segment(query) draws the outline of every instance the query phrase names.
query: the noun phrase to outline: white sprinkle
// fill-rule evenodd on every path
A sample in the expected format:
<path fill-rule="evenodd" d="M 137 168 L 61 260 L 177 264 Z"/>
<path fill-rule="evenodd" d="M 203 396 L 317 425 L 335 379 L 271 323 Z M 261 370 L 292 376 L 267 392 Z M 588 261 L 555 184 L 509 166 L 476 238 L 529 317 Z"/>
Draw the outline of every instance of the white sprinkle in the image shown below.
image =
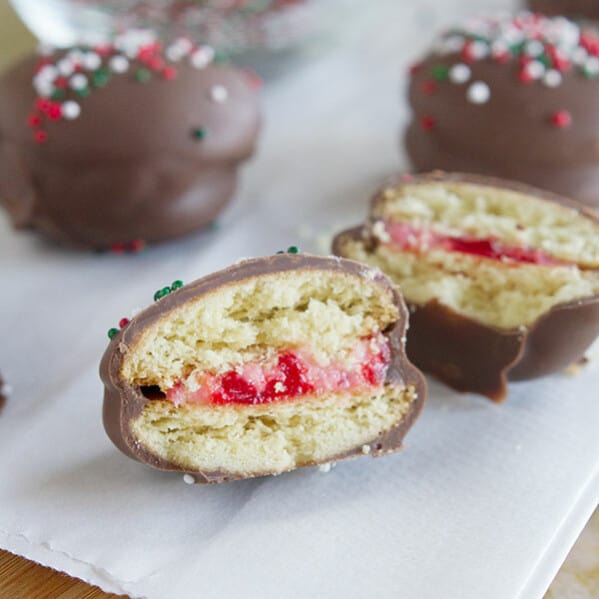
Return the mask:
<path fill-rule="evenodd" d="M 91 52 L 87 52 L 83 57 L 83 66 L 88 70 L 95 70 L 100 67 L 102 61 L 100 57 L 97 53 Z"/>
<path fill-rule="evenodd" d="M 484 58 L 488 56 L 489 52 L 489 48 L 488 44 L 479 40 L 477 40 L 471 43 L 470 50 L 473 58 L 479 60 Z"/>
<path fill-rule="evenodd" d="M 577 65 L 582 65 L 587 60 L 588 54 L 586 50 L 582 47 L 577 47 L 572 51 L 571 56 L 573 63 Z"/>
<path fill-rule="evenodd" d="M 212 100 L 216 103 L 223 103 L 227 100 L 228 96 L 228 89 L 221 85 L 214 85 L 210 90 L 210 96 Z"/>
<path fill-rule="evenodd" d="M 366 444 L 362 446 L 361 450 L 364 455 L 366 455 L 370 453 L 371 451 L 371 446 Z"/>
<path fill-rule="evenodd" d="M 518 331 L 523 333 L 527 332 L 527 327 L 525 325 L 521 325 L 518 327 Z"/>
<path fill-rule="evenodd" d="M 591 76 L 597 76 L 599 73 L 599 58 L 594 56 L 587 59 L 584 64 L 584 68 L 586 73 Z"/>
<path fill-rule="evenodd" d="M 532 57 L 536 57 L 540 55 L 544 52 L 544 46 L 542 42 L 538 40 L 531 40 L 526 43 L 525 50 L 526 54 Z"/>
<path fill-rule="evenodd" d="M 183 478 L 184 483 L 190 485 L 195 483 L 196 482 L 194 477 L 192 475 L 188 474 L 185 474 L 184 473 Z"/>
<path fill-rule="evenodd" d="M 81 110 L 80 106 L 77 102 L 69 100 L 62 103 L 61 108 L 61 112 L 64 119 L 71 120 L 76 119 L 80 114 Z"/>
<path fill-rule="evenodd" d="M 177 62 L 183 58 L 184 54 L 180 49 L 180 48 L 175 45 L 169 45 L 165 51 L 165 55 L 168 60 L 172 62 Z"/>
<path fill-rule="evenodd" d="M 127 71 L 129 67 L 129 60 L 125 56 L 121 55 L 116 55 L 111 57 L 109 61 L 109 66 L 112 71 L 116 73 L 123 73 Z"/>
<path fill-rule="evenodd" d="M 209 46 L 203 46 L 199 47 L 193 51 L 190 57 L 190 61 L 192 66 L 199 69 L 204 68 L 214 59 L 214 50 Z"/>
<path fill-rule="evenodd" d="M 455 84 L 459 84 L 467 82 L 470 78 L 471 74 L 471 69 L 465 64 L 461 63 L 457 63 L 450 68 L 448 75 L 451 82 Z"/>
<path fill-rule="evenodd" d="M 54 85 L 50 82 L 45 80 L 41 80 L 34 78 L 33 84 L 35 89 L 39 96 L 45 97 L 49 97 L 54 90 Z"/>
<path fill-rule="evenodd" d="M 70 58 L 66 57 L 57 62 L 57 66 L 58 70 L 62 76 L 68 77 L 73 74 L 74 70 L 75 70 L 75 66 L 73 62 Z"/>
<path fill-rule="evenodd" d="M 327 473 L 330 472 L 332 465 L 331 467 L 331 463 L 326 463 L 318 466 L 319 471 L 323 473 Z"/>
<path fill-rule="evenodd" d="M 542 62 L 536 61 L 531 61 L 525 67 L 526 71 L 531 78 L 535 80 L 542 78 L 546 71 L 545 67 Z"/>
<path fill-rule="evenodd" d="M 58 69 L 53 65 L 46 65 L 37 73 L 36 77 L 44 80 L 51 81 L 57 77 L 58 77 L 59 73 Z"/>
<path fill-rule="evenodd" d="M 372 231 L 373 235 L 383 243 L 387 243 L 391 242 L 391 237 L 386 228 L 384 222 L 379 220 L 375 222 L 372 226 Z"/>
<path fill-rule="evenodd" d="M 545 74 L 543 78 L 543 82 L 545 86 L 553 88 L 559 86 L 562 82 L 562 76 L 560 72 L 554 69 L 549 69 Z"/>
<path fill-rule="evenodd" d="M 490 96 L 490 87 L 484 82 L 478 81 L 471 84 L 468 88 L 466 95 L 469 102 L 476 104 L 484 104 L 489 100 Z"/>
<path fill-rule="evenodd" d="M 80 73 L 77 73 L 71 77 L 69 84 L 72 89 L 77 90 L 86 88 L 88 84 L 88 80 L 86 76 Z"/>

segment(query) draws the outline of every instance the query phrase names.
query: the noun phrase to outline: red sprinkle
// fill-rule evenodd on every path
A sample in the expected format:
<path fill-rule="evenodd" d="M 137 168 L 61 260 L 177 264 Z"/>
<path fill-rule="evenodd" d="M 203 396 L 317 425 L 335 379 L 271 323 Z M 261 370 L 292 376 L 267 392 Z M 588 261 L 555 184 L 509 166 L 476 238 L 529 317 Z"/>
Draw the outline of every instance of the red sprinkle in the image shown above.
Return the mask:
<path fill-rule="evenodd" d="M 60 88 L 58 89 L 63 89 L 67 88 L 69 82 L 67 78 L 63 76 L 61 76 L 55 79 L 54 83 L 55 87 Z"/>
<path fill-rule="evenodd" d="M 519 73 L 518 77 L 521 83 L 525 83 L 525 84 L 529 83 L 533 81 L 533 78 L 529 72 L 529 71 L 524 68 Z"/>
<path fill-rule="evenodd" d="M 27 122 L 30 127 L 36 127 L 40 125 L 42 121 L 41 116 L 35 113 L 33 113 L 28 116 L 27 121 Z"/>
<path fill-rule="evenodd" d="M 426 116 L 421 117 L 419 121 L 420 127 L 425 131 L 429 131 L 433 130 L 436 126 L 436 122 L 434 118 L 431 116 L 426 115 Z"/>
<path fill-rule="evenodd" d="M 569 111 L 565 110 L 560 110 L 562 111 L 558 111 L 551 115 L 551 122 L 554 127 L 558 128 L 562 128 L 566 127 L 570 125 L 572 121 L 572 117 Z"/>
<path fill-rule="evenodd" d="M 134 240 L 129 244 L 129 248 L 132 252 L 137 253 L 141 251 L 145 248 L 145 243 L 143 240 L 139 239 L 138 240 Z"/>
<path fill-rule="evenodd" d="M 162 77 L 166 80 L 170 80 L 174 79 L 177 75 L 177 70 L 175 67 L 169 66 L 165 67 L 162 71 Z"/>
<path fill-rule="evenodd" d="M 125 252 L 126 248 L 124 243 L 115 243 L 110 246 L 110 250 L 112 253 L 121 254 Z"/>
<path fill-rule="evenodd" d="M 52 103 L 49 107 L 46 112 L 47 115 L 50 120 L 58 120 L 62 117 L 62 112 L 61 105 Z"/>
<path fill-rule="evenodd" d="M 36 130 L 38 131 L 34 131 L 33 136 L 35 142 L 40 144 L 46 142 L 48 137 L 46 132 L 41 130 Z"/>
<path fill-rule="evenodd" d="M 119 322 L 119 328 L 122 329 L 130 323 L 129 319 L 125 317 L 123 317 Z"/>
<path fill-rule="evenodd" d="M 431 80 L 427 80 L 422 83 L 422 92 L 425 94 L 430 95 L 435 93 L 437 88 L 435 81 Z"/>

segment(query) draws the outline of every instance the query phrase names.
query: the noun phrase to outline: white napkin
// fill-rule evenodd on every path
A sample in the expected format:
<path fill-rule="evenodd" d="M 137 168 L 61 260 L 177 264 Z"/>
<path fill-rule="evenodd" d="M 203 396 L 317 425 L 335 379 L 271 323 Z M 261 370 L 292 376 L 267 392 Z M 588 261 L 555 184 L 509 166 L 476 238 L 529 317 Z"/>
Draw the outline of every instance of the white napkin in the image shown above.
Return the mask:
<path fill-rule="evenodd" d="M 106 438 L 101 423 L 102 388 L 96 368 L 107 343 L 106 331 L 134 309 L 151 303 L 153 291 L 178 278 L 189 281 L 244 256 L 269 254 L 293 244 L 314 250 L 331 231 L 364 219 L 367 199 L 383 177 L 398 170 L 398 132 L 407 115 L 397 88 L 401 71 L 428 42 L 431 30 L 481 4 L 474 1 L 418 4 L 382 0 L 370 11 L 343 22 L 342 45 L 299 65 L 265 91 L 266 125 L 258 156 L 246 170 L 238 201 L 223 216 L 219 230 L 150 249 L 139 257 L 71 253 L 38 241 L 33 235 L 13 232 L 3 216 L 0 221 L 1 312 L 0 370 L 15 390 L 0 418 L 0 546 L 70 573 L 112 591 L 153 599 L 360 597 L 531 599 L 542 594 L 599 498 L 599 367 L 593 362 L 577 377 L 562 375 L 511 386 L 509 402 L 500 406 L 478 397 L 458 394 L 432 382 L 426 411 L 408 436 L 406 449 L 398 455 L 341 464 L 326 474 L 310 468 L 287 475 L 210 487 L 184 485 L 180 475 L 156 472 L 121 455 Z"/>

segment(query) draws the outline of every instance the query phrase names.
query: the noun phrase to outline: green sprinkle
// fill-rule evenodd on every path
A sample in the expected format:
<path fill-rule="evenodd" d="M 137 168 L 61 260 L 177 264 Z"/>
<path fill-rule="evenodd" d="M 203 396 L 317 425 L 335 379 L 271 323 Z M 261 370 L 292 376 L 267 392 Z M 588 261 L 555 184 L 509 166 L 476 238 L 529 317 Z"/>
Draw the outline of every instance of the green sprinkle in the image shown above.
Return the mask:
<path fill-rule="evenodd" d="M 110 77 L 110 73 L 107 69 L 101 68 L 93 72 L 92 78 L 92 82 L 95 87 L 103 87 L 109 81 Z"/>
<path fill-rule="evenodd" d="M 277 255 L 286 253 L 282 250 L 280 250 L 276 252 Z"/>
<path fill-rule="evenodd" d="M 75 90 L 75 93 L 80 97 L 85 97 L 89 96 L 90 92 L 90 91 L 89 87 L 85 87 L 80 89 Z"/>
<path fill-rule="evenodd" d="M 583 74 L 585 78 L 596 78 L 598 74 L 597 71 L 584 67 L 583 70 Z"/>
<path fill-rule="evenodd" d="M 175 280 L 171 285 L 171 290 L 173 290 L 173 291 L 180 288 L 184 285 L 183 281 L 179 280 Z"/>
<path fill-rule="evenodd" d="M 552 65 L 552 61 L 550 57 L 546 54 L 542 54 L 536 58 L 536 60 L 542 63 L 546 68 L 550 68 Z"/>
<path fill-rule="evenodd" d="M 139 68 L 135 73 L 135 79 L 139 82 L 144 83 L 148 81 L 151 77 L 151 72 L 147 69 L 143 68 Z"/>
<path fill-rule="evenodd" d="M 157 301 L 162 298 L 169 294 L 171 292 L 171 288 L 167 286 L 163 288 L 156 291 L 154 295 L 154 301 Z"/>
<path fill-rule="evenodd" d="M 52 93 L 51 95 L 51 99 L 55 100 L 59 100 L 64 98 L 66 94 L 64 89 L 55 89 Z"/>
<path fill-rule="evenodd" d="M 435 80 L 440 81 L 444 81 L 448 79 L 448 74 L 449 70 L 447 66 L 443 65 L 437 65 L 432 68 L 432 76 Z"/>
<path fill-rule="evenodd" d="M 110 328 L 108 331 L 108 336 L 111 340 L 118 332 L 118 329 L 116 328 Z"/>
<path fill-rule="evenodd" d="M 199 127 L 192 130 L 192 137 L 197 140 L 202 140 L 206 137 L 206 131 L 203 127 Z"/>
<path fill-rule="evenodd" d="M 296 246 L 289 246 L 287 250 L 287 253 L 292 254 L 298 254 L 300 253 L 300 249 Z"/>

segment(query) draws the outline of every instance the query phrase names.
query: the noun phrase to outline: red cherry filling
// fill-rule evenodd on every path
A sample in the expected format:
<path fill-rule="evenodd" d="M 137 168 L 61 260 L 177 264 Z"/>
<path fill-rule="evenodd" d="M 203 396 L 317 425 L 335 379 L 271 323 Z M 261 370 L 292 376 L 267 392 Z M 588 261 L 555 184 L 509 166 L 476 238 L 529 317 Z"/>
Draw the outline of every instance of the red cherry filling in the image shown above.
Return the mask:
<path fill-rule="evenodd" d="M 247 362 L 219 374 L 203 371 L 194 371 L 183 381 L 178 382 L 166 392 L 167 399 L 177 405 L 185 403 L 196 403 L 220 405 L 233 404 L 260 404 L 292 399 L 308 395 L 379 386 L 383 384 L 390 359 L 390 351 L 388 341 L 380 332 L 370 337 L 358 340 L 345 365 L 332 360 L 325 365 L 319 364 L 307 350 L 287 350 L 279 352 L 275 360 Z"/>
<path fill-rule="evenodd" d="M 422 252 L 432 249 L 441 249 L 446 251 L 462 253 L 495 260 L 542 265 L 568 265 L 568 263 L 561 261 L 538 249 L 521 246 L 506 244 L 495 238 L 477 238 L 465 236 L 452 236 L 439 233 L 427 228 L 416 227 L 408 223 L 391 221 L 385 223 L 385 228 L 390 238 L 390 244 L 404 251 Z"/>

